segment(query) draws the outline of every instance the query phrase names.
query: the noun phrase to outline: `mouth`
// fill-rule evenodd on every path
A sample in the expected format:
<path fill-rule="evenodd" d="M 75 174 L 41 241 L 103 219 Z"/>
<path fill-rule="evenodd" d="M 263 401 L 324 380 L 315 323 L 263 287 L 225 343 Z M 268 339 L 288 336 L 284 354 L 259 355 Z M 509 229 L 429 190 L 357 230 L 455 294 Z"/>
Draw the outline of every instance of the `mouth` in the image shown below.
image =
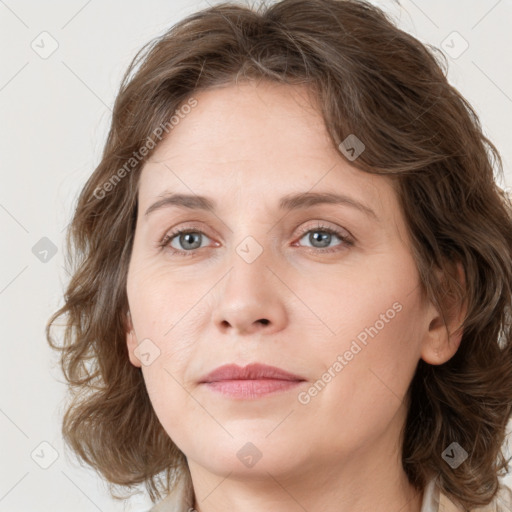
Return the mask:
<path fill-rule="evenodd" d="M 258 363 L 254 363 L 243 367 L 231 364 L 221 366 L 201 379 L 199 383 L 211 391 L 233 398 L 242 399 L 255 399 L 268 395 L 291 390 L 306 381 L 303 377 L 296 375 L 274 366 L 265 365 Z"/>

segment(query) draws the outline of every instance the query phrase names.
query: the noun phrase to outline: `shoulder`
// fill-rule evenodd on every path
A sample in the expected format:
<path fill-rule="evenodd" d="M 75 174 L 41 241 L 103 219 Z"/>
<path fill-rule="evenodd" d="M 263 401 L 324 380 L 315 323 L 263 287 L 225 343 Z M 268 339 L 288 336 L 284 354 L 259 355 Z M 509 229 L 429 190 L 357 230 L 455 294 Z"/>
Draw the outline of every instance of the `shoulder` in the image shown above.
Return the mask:
<path fill-rule="evenodd" d="M 184 479 L 176 484 L 172 492 L 165 498 L 151 508 L 148 512 L 195 512 L 192 506 L 193 500 L 193 492 L 191 484 Z M 468 512 L 453 502 L 440 488 L 434 480 L 427 487 L 422 510 L 428 512 L 432 511 L 439 512 Z M 473 509 L 471 512 L 512 512 L 512 490 L 507 486 L 502 484 L 497 494 L 492 502 L 486 506 Z"/>
<path fill-rule="evenodd" d="M 190 479 L 183 475 L 174 484 L 172 491 L 162 500 L 151 508 L 148 512 L 195 512 L 192 504 L 194 503 L 194 495 L 192 485 Z"/>
<path fill-rule="evenodd" d="M 177 500 L 176 496 L 169 495 L 158 503 L 153 506 L 148 512 L 191 512 L 194 510 L 191 506 L 190 508 L 185 502 Z"/>
<path fill-rule="evenodd" d="M 512 512 L 512 490 L 507 486 L 502 484 L 497 494 L 491 503 L 485 506 L 472 509 L 471 512 Z M 439 492 L 439 507 L 438 512 L 466 512 L 465 509 L 457 505 L 442 491 Z"/>

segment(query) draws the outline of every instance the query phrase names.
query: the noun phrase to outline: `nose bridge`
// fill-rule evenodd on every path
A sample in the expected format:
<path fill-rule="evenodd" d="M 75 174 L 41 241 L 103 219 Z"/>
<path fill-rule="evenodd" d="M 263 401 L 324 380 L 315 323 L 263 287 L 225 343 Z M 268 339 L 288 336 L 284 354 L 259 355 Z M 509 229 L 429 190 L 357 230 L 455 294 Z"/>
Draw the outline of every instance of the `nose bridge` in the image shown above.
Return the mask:
<path fill-rule="evenodd" d="M 232 225 L 230 265 L 231 270 L 230 274 L 246 281 L 251 286 L 260 284 L 267 279 L 269 271 L 267 265 L 272 266 L 277 263 L 272 261 L 271 255 L 273 251 L 271 246 L 272 240 L 269 222 L 265 222 L 268 210 L 258 201 L 240 196 L 239 201 L 245 201 L 245 207 L 241 203 L 238 211 L 237 222 Z"/>
<path fill-rule="evenodd" d="M 257 236 L 245 234 L 241 241 L 234 244 L 228 263 L 230 270 L 220 291 L 213 316 L 214 321 L 221 330 L 231 329 L 240 332 L 249 332 L 265 327 L 266 331 L 280 329 L 285 325 L 287 315 L 284 306 L 282 285 L 269 269 L 272 265 L 271 259 L 272 251 L 268 243 L 262 240 L 265 234 L 262 228 Z"/>
<path fill-rule="evenodd" d="M 226 294 L 236 300 L 242 300 L 247 304 L 254 303 L 258 303 L 268 298 L 267 295 L 275 295 L 277 291 L 272 292 L 273 284 L 269 282 L 269 274 L 272 275 L 267 267 L 272 265 L 269 259 L 270 249 L 263 239 L 261 244 L 253 235 L 246 235 L 239 243 L 234 245 L 230 260 L 230 265 L 231 271 L 227 281 Z M 258 236 L 259 240 L 263 237 Z"/>

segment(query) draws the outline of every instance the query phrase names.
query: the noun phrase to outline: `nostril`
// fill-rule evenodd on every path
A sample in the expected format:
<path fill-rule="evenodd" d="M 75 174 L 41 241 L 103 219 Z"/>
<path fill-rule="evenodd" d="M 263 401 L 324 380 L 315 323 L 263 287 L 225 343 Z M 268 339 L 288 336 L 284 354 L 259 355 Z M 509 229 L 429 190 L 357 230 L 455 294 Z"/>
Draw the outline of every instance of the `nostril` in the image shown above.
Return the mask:
<path fill-rule="evenodd" d="M 258 320 L 258 321 L 264 324 L 265 325 L 266 325 L 270 322 L 269 321 L 268 319 L 262 319 Z"/>

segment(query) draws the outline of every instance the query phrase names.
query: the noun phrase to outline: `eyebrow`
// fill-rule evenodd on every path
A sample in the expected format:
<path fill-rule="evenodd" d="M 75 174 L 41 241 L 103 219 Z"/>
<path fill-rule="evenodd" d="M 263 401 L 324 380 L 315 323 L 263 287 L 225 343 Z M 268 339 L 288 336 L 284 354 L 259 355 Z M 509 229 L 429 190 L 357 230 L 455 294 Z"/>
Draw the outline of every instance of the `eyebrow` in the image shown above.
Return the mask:
<path fill-rule="evenodd" d="M 346 195 L 326 192 L 304 192 L 306 193 L 290 194 L 282 197 L 279 202 L 279 209 L 288 211 L 308 208 L 320 204 L 338 204 L 352 207 L 360 211 L 368 216 L 378 220 L 376 213 L 368 206 Z M 162 195 L 160 199 L 151 205 L 145 212 L 146 216 L 155 211 L 167 207 L 176 206 L 188 209 L 210 210 L 213 211 L 216 209 L 216 203 L 213 199 L 203 196 L 185 194 L 167 193 Z"/>

